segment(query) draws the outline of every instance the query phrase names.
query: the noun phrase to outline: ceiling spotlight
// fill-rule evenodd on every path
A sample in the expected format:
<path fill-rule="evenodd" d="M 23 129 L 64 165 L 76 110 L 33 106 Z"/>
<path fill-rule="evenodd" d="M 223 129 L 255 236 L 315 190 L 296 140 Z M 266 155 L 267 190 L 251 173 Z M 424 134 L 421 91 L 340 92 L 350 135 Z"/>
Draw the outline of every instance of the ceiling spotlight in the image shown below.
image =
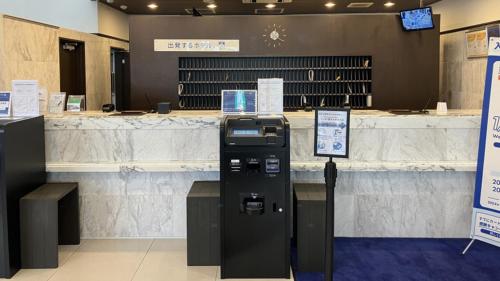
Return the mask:
<path fill-rule="evenodd" d="M 112 4 L 114 1 L 115 0 L 106 0 L 107 3 Z"/>
<path fill-rule="evenodd" d="M 387 2 L 383 5 L 386 7 L 391 7 L 395 5 L 395 3 L 390 1 Z"/>
<path fill-rule="evenodd" d="M 119 7 L 123 10 L 125 10 L 129 7 L 126 5 L 122 5 Z"/>
<path fill-rule="evenodd" d="M 269 9 L 272 9 L 276 7 L 276 5 L 271 3 L 269 5 L 268 3 L 265 7 Z"/>
<path fill-rule="evenodd" d="M 218 5 L 211 3 L 213 4 L 209 4 L 208 3 L 207 8 L 211 9 L 215 9 L 217 6 Z"/>
<path fill-rule="evenodd" d="M 328 8 L 331 8 L 335 6 L 336 4 L 332 2 L 329 2 L 324 5 Z"/>
<path fill-rule="evenodd" d="M 147 7 L 151 9 L 155 9 L 158 8 L 158 5 L 154 3 L 152 3 L 147 6 Z"/>

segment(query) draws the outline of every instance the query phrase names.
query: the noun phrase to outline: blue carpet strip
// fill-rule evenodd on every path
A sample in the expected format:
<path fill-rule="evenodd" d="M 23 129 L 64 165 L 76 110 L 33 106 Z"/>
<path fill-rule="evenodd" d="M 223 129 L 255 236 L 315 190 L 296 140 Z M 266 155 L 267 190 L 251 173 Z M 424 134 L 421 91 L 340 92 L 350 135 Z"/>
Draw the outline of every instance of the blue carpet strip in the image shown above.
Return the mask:
<path fill-rule="evenodd" d="M 335 264 L 334 281 L 341 281 L 404 281 L 408 280 L 417 281 L 500 281 L 500 248 L 478 241 L 474 244 L 465 256 L 460 255 L 470 241 L 469 239 L 416 239 L 336 238 L 335 243 Z M 292 265 L 296 281 L 323 281 L 323 273 L 317 272 L 297 272 L 297 256 L 296 249 L 292 250 Z"/>

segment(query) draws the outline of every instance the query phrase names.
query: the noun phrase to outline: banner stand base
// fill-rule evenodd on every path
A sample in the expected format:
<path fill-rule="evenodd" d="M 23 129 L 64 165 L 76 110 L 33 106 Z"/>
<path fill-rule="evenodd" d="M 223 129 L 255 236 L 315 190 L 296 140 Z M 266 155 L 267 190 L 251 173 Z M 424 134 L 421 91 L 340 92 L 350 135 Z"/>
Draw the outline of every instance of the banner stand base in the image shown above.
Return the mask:
<path fill-rule="evenodd" d="M 473 244 L 475 241 L 475 239 L 472 239 L 471 242 L 470 242 L 462 253 L 462 255 L 465 255 L 470 248 Z"/>

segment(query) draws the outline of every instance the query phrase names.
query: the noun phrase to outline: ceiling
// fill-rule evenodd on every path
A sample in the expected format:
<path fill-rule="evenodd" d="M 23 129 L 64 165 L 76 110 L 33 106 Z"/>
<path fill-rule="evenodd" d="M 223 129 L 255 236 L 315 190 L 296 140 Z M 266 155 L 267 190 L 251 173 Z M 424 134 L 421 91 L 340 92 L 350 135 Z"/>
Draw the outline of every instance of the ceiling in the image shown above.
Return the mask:
<path fill-rule="evenodd" d="M 123 11 L 129 14 L 150 14 L 173 15 L 188 15 L 187 11 L 195 7 L 202 15 L 254 15 L 256 9 L 260 9 L 259 14 L 315 14 L 338 13 L 393 13 L 401 10 L 415 8 L 419 7 L 420 0 L 392 0 L 396 5 L 390 8 L 383 6 L 388 0 L 292 0 L 292 3 L 278 3 L 274 9 L 269 9 L 264 6 L 267 4 L 245 4 L 240 0 L 99 0 L 119 10 L 121 5 L 126 5 L 127 9 Z M 347 5 L 353 2 L 373 2 L 374 4 L 369 8 L 347 8 Z M 206 8 L 208 3 L 215 3 L 218 8 L 211 10 Z M 328 2 L 333 2 L 337 5 L 332 8 L 326 8 L 324 4 Z M 424 5 L 428 5 L 441 0 L 424 0 Z M 153 10 L 146 6 L 154 2 L 159 7 Z M 106 3 L 111 1 L 113 3 Z"/>

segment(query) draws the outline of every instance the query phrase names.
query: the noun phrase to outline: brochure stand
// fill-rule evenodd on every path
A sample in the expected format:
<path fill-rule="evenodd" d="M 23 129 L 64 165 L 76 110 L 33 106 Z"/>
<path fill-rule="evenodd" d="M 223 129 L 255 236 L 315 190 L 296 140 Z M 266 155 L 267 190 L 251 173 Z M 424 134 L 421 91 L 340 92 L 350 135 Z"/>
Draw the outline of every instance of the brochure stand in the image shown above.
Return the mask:
<path fill-rule="evenodd" d="M 326 185 L 326 200 L 325 245 L 325 272 L 324 270 L 325 280 L 330 281 L 333 279 L 334 264 L 334 192 L 338 171 L 335 163 L 332 158 L 348 158 L 349 150 L 349 137 L 350 115 L 350 109 L 323 109 L 321 110 L 316 110 L 315 119 L 315 148 L 314 152 L 315 156 L 329 157 L 329 161 L 325 165 L 324 173 Z"/>

